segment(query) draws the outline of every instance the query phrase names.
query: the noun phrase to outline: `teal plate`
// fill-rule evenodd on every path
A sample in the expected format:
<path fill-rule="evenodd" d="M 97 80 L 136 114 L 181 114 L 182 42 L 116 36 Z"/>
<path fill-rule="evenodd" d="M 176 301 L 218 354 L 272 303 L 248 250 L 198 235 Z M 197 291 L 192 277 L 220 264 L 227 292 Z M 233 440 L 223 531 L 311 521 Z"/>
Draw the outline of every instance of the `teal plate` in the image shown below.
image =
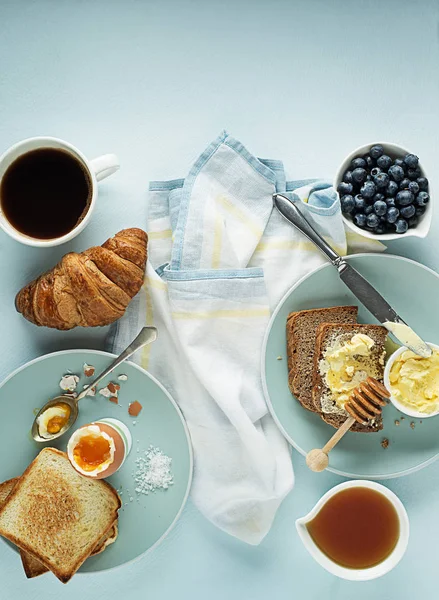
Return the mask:
<path fill-rule="evenodd" d="M 337 270 L 329 264 L 317 269 L 302 279 L 285 295 L 273 315 L 267 331 L 262 358 L 262 367 L 264 390 L 271 413 L 288 441 L 303 455 L 314 448 L 322 448 L 335 431 L 332 427 L 323 422 L 319 416 L 304 409 L 291 394 L 288 387 L 286 345 L 286 318 L 291 311 L 351 304 L 359 306 L 358 321 L 362 323 L 377 323 L 373 316 L 365 309 L 339 279 Z M 401 414 L 390 404 L 383 411 L 384 430 L 376 433 L 347 433 L 329 455 L 330 463 L 328 470 L 343 476 L 357 478 L 382 479 L 402 476 L 423 468 L 439 457 L 439 417 L 428 418 L 421 421 L 407 417 L 401 420 Z M 435 302 L 439 295 L 439 275 L 428 268 L 411 260 L 392 255 L 358 254 L 348 258 L 349 263 L 367 278 L 405 320 L 427 341 L 439 344 L 439 313 Z M 389 438 L 389 446 L 385 450 L 381 445 L 382 438 Z M 395 420 L 401 421 L 399 426 L 395 425 Z"/>
<path fill-rule="evenodd" d="M 119 532 L 117 540 L 102 553 L 87 560 L 81 568 L 80 572 L 93 572 L 111 569 L 136 559 L 161 541 L 174 525 L 182 511 L 188 496 L 192 477 L 192 450 L 188 432 L 179 408 L 163 386 L 142 368 L 130 362 L 124 362 L 98 388 L 102 388 L 109 381 L 119 382 L 120 386 L 118 406 L 102 396 L 87 397 L 80 401 L 80 411 L 77 426 L 106 417 L 118 418 L 129 427 L 133 440 L 133 447 L 122 468 L 107 480 L 117 489 L 121 489 L 122 507 L 119 512 Z M 83 350 L 69 350 L 46 355 L 28 363 L 11 374 L 0 386 L 0 404 L 2 412 L 0 427 L 0 481 L 20 475 L 45 444 L 36 444 L 29 435 L 33 417 L 33 411 L 48 399 L 60 394 L 59 381 L 68 370 L 81 377 L 77 390 L 82 390 L 82 385 L 91 381 L 83 375 L 83 364 L 87 363 L 94 366 L 97 374 L 110 363 L 115 356 L 106 352 Z M 135 460 L 151 445 L 157 447 L 165 454 L 172 458 L 172 471 L 175 483 L 166 490 L 158 490 L 147 495 L 136 495 L 133 474 L 136 469 Z M 137 418 L 128 416 L 128 404 L 137 400 L 144 406 Z M 69 434 L 57 439 L 52 445 L 65 451 Z M 129 378 L 125 382 L 116 380 L 119 374 L 126 374 Z"/>

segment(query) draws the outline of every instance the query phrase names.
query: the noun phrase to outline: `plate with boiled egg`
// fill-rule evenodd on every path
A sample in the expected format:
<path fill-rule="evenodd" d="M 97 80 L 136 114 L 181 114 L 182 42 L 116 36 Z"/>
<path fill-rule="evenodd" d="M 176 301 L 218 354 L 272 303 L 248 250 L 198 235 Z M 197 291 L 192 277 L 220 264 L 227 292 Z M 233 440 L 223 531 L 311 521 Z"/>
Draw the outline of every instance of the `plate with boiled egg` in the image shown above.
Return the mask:
<path fill-rule="evenodd" d="M 63 435 L 49 442 L 39 443 L 32 438 L 31 429 L 35 416 L 43 405 L 50 399 L 63 394 L 75 395 L 89 387 L 94 375 L 104 370 L 116 356 L 109 353 L 90 350 L 68 350 L 45 355 L 30 362 L 13 372 L 0 386 L 0 401 L 3 416 L 0 425 L 0 454 L 8 459 L 0 462 L 0 483 L 20 476 L 45 447 L 52 447 L 65 453 L 76 472 L 89 479 L 104 479 L 118 492 L 120 504 L 117 527 L 117 539 L 102 552 L 89 557 L 80 568 L 80 572 L 93 572 L 107 570 L 127 563 L 139 557 L 163 540 L 181 514 L 189 493 L 192 478 L 193 458 L 188 430 L 178 406 L 162 385 L 142 368 L 132 362 L 124 362 L 95 388 L 91 388 L 86 397 L 79 401 L 79 416 L 73 427 Z M 38 424 L 40 433 L 60 431 L 69 417 L 68 406 L 61 401 L 42 414 Z"/>

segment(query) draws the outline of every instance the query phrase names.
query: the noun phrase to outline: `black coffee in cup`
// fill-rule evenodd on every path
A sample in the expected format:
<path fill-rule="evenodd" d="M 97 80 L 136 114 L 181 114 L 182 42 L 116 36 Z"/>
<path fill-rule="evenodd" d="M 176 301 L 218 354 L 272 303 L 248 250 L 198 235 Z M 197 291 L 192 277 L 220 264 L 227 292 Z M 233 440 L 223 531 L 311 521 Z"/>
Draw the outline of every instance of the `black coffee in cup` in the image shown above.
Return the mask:
<path fill-rule="evenodd" d="M 65 150 L 53 148 L 40 148 L 23 154 L 10 164 L 2 177 L 0 185 L 0 204 L 4 216 L 15 229 L 22 234 L 39 239 L 51 239 L 60 237 L 70 232 L 82 221 L 89 209 L 92 197 L 92 182 L 86 166 L 72 154 Z"/>

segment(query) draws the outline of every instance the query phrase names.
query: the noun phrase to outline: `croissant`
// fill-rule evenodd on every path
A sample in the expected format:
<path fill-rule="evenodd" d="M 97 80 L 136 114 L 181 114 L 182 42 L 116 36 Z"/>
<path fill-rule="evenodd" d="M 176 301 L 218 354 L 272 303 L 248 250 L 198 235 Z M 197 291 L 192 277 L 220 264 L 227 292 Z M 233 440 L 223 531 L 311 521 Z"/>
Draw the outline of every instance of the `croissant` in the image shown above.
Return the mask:
<path fill-rule="evenodd" d="M 55 267 L 27 285 L 17 294 L 15 302 L 17 311 L 34 324 L 68 331 L 76 326 L 91 327 L 108 325 L 121 317 L 132 299 L 139 291 L 143 283 L 147 254 L 147 235 L 142 229 L 130 228 L 119 232 L 100 246 L 90 248 L 81 253 L 67 253 Z"/>

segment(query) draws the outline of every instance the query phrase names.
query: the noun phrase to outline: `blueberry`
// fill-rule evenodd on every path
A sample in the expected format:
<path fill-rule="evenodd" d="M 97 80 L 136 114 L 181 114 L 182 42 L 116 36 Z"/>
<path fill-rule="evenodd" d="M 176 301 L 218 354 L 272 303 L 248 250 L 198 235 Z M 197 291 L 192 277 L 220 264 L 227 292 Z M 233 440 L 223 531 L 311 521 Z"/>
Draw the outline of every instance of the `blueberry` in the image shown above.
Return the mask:
<path fill-rule="evenodd" d="M 403 160 L 403 159 L 398 158 L 394 160 L 394 165 L 399 166 L 405 171 L 406 167 L 406 165 Z"/>
<path fill-rule="evenodd" d="M 352 172 L 353 171 L 347 170 L 344 174 L 342 180 L 347 183 L 353 183 Z"/>
<path fill-rule="evenodd" d="M 398 191 L 398 184 L 394 181 L 390 180 L 388 184 L 386 190 L 387 197 L 388 196 L 395 196 Z"/>
<path fill-rule="evenodd" d="M 418 217 L 416 216 L 409 218 L 408 221 L 409 228 L 412 227 L 416 227 L 416 226 L 418 223 Z"/>
<path fill-rule="evenodd" d="M 365 169 L 367 165 L 366 160 L 360 157 L 357 157 L 353 159 L 351 163 L 352 167 L 352 169 L 361 168 Z"/>
<path fill-rule="evenodd" d="M 424 177 L 420 177 L 416 180 L 419 186 L 420 190 L 424 191 L 428 191 L 428 180 Z"/>
<path fill-rule="evenodd" d="M 376 188 L 375 184 L 371 181 L 366 181 L 361 188 L 361 192 L 362 196 L 366 199 L 368 198 L 372 198 L 375 194 L 376 192 Z"/>
<path fill-rule="evenodd" d="M 379 226 L 380 222 L 380 220 L 378 216 L 376 214 L 372 213 L 367 216 L 367 227 L 371 228 L 369 229 L 374 229 Z"/>
<path fill-rule="evenodd" d="M 354 183 L 363 183 L 366 179 L 367 173 L 365 169 L 360 167 L 356 167 L 352 172 L 352 179 Z"/>
<path fill-rule="evenodd" d="M 372 213 L 373 213 L 373 205 L 366 205 L 365 210 L 364 208 L 364 213 L 366 216 Z"/>
<path fill-rule="evenodd" d="M 368 154 L 363 157 L 366 162 L 367 168 L 372 169 L 375 165 L 375 160 Z"/>
<path fill-rule="evenodd" d="M 396 221 L 395 226 L 396 233 L 400 234 L 404 234 L 408 229 L 408 224 L 406 220 L 401 218 Z"/>
<path fill-rule="evenodd" d="M 341 204 L 342 212 L 348 214 L 352 214 L 355 208 L 355 204 L 354 199 L 351 195 L 343 195 L 341 199 Z"/>
<path fill-rule="evenodd" d="M 409 168 L 407 171 L 407 174 L 409 178 L 414 180 L 420 177 L 421 175 L 421 171 L 419 167 L 414 169 Z"/>
<path fill-rule="evenodd" d="M 387 232 L 387 228 L 385 223 L 380 223 L 380 225 L 375 229 L 375 233 L 380 235 L 385 233 Z"/>
<path fill-rule="evenodd" d="M 401 216 L 407 219 L 411 218 L 411 217 L 415 216 L 416 210 L 415 206 L 411 203 L 410 205 L 402 207 L 400 211 Z"/>
<path fill-rule="evenodd" d="M 388 207 L 393 206 L 395 206 L 395 198 L 393 197 L 386 197 L 386 199 L 385 200 Z"/>
<path fill-rule="evenodd" d="M 386 188 L 390 180 L 388 174 L 384 172 L 379 172 L 374 178 L 375 185 L 379 188 Z"/>
<path fill-rule="evenodd" d="M 358 194 L 354 197 L 355 207 L 355 211 L 359 212 L 363 212 L 366 206 L 366 203 L 364 199 L 361 195 L 362 194 Z"/>
<path fill-rule="evenodd" d="M 415 181 L 410 181 L 409 185 L 408 186 L 408 190 L 414 194 L 415 196 L 420 190 L 419 184 Z"/>
<path fill-rule="evenodd" d="M 388 223 L 392 224 L 396 222 L 399 216 L 399 210 L 395 207 L 392 206 L 388 208 L 386 215 L 386 219 Z"/>
<path fill-rule="evenodd" d="M 412 169 L 416 169 L 418 167 L 419 159 L 416 155 L 412 154 L 408 154 L 404 157 L 404 161 L 407 166 Z"/>
<path fill-rule="evenodd" d="M 396 198 L 396 203 L 400 205 L 401 206 L 406 206 L 410 204 L 414 201 L 414 196 L 411 192 L 407 190 L 404 190 L 397 193 Z"/>
<path fill-rule="evenodd" d="M 374 167 L 370 172 L 370 175 L 371 173 L 372 177 L 376 177 L 380 172 L 381 174 L 381 169 L 377 167 Z"/>
<path fill-rule="evenodd" d="M 377 166 L 381 168 L 382 169 L 387 171 L 388 169 L 392 164 L 392 159 L 387 155 L 381 155 L 377 160 Z"/>
<path fill-rule="evenodd" d="M 348 194 L 351 194 L 353 191 L 353 187 L 352 183 L 348 183 L 341 181 L 343 182 L 340 182 L 337 188 L 337 190 L 341 196 Z"/>
<path fill-rule="evenodd" d="M 365 227 L 367 222 L 367 218 L 365 214 L 363 213 L 358 213 L 354 216 L 354 218 L 353 220 L 356 226 L 363 228 Z"/>
<path fill-rule="evenodd" d="M 417 206 L 416 209 L 416 213 L 415 213 L 417 217 L 418 217 L 422 216 L 425 212 L 426 211 L 426 207 L 424 206 Z"/>
<path fill-rule="evenodd" d="M 377 144 L 377 145 L 372 146 L 369 152 L 370 156 L 375 159 L 377 159 L 384 154 L 384 150 L 382 145 Z"/>
<path fill-rule="evenodd" d="M 383 201 L 378 201 L 374 203 L 373 208 L 374 211 L 376 215 L 381 216 L 385 215 L 387 211 L 387 204 Z"/>
<path fill-rule="evenodd" d="M 374 202 L 379 201 L 385 201 L 385 197 L 384 194 L 380 193 L 376 193 L 373 198 L 373 200 Z"/>
<path fill-rule="evenodd" d="M 428 193 L 424 191 L 420 191 L 417 195 L 415 199 L 415 204 L 418 206 L 424 206 L 428 203 L 430 198 Z"/>
<path fill-rule="evenodd" d="M 396 181 L 399 182 L 403 180 L 404 176 L 404 170 L 399 166 L 394 164 L 389 168 L 388 172 L 391 177 Z"/>
<path fill-rule="evenodd" d="M 373 177 L 369 174 L 367 174 L 366 179 L 368 181 L 372 181 L 373 179 Z"/>
<path fill-rule="evenodd" d="M 399 190 L 408 189 L 411 182 L 410 179 L 409 179 L 405 177 L 399 184 Z"/>

